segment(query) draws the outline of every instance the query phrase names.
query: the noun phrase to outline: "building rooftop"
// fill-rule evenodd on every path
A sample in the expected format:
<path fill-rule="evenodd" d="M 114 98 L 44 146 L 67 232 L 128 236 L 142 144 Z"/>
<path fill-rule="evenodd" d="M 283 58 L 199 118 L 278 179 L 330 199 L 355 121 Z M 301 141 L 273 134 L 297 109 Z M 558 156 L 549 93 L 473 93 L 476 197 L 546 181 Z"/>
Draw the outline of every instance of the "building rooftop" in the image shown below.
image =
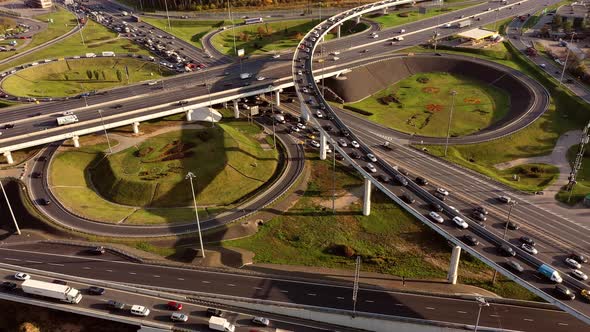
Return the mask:
<path fill-rule="evenodd" d="M 497 32 L 493 30 L 484 29 L 480 28 L 470 30 L 466 31 L 456 34 L 460 37 L 474 40 L 479 40 L 497 35 Z"/>

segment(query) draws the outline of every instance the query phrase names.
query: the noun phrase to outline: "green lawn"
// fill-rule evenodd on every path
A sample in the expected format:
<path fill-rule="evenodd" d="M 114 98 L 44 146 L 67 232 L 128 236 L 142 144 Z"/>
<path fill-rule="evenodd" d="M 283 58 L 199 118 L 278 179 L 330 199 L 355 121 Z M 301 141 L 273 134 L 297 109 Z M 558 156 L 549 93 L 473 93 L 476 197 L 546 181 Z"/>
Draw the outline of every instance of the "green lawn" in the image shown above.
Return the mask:
<path fill-rule="evenodd" d="M 40 21 L 48 23 L 48 28 L 35 34 L 28 45 L 15 51 L 0 52 L 0 59 L 4 59 L 39 45 L 56 38 L 68 32 L 77 25 L 75 15 L 59 6 L 54 6 L 51 13 L 35 16 L 34 18 Z M 52 19 L 54 23 L 49 23 L 47 19 Z M 23 40 L 16 40 L 20 43 Z"/>
<path fill-rule="evenodd" d="M 397 83 L 390 86 L 359 102 L 347 105 L 351 110 L 358 109 L 373 115 L 362 115 L 373 121 L 403 132 L 427 136 L 442 137 L 447 135 L 448 120 L 453 100 L 451 91 L 455 91 L 451 136 L 464 136 L 478 131 L 489 126 L 506 115 L 509 109 L 509 97 L 507 92 L 469 77 L 444 73 L 423 73 L 410 76 Z"/>
<path fill-rule="evenodd" d="M 380 24 L 382 28 L 389 28 L 424 19 L 443 14 L 470 6 L 472 5 L 464 5 L 466 6 L 439 7 L 433 8 L 429 8 L 426 14 L 420 14 L 416 8 L 416 10 L 400 12 L 392 12 L 386 15 L 379 15 L 369 16 L 368 18 Z"/>
<path fill-rule="evenodd" d="M 510 136 L 486 143 L 463 146 L 450 146 L 447 159 L 454 162 L 477 171 L 515 188 L 528 191 L 540 191 L 556 177 L 556 169 L 544 165 L 539 172 L 532 172 L 524 171 L 530 175 L 523 177 L 525 173 L 521 173 L 521 182 L 507 180 L 515 170 L 505 171 L 499 171 L 493 165 L 515 159 L 550 154 L 559 136 L 569 130 L 578 129 L 590 119 L 590 107 L 568 91 L 558 87 L 557 82 L 541 71 L 509 46 L 505 46 L 504 52 L 488 52 L 484 50 L 479 54 L 469 54 L 472 56 L 497 62 L 516 69 L 528 75 L 542 83 L 551 94 L 551 104 L 548 111 L 530 126 Z M 429 152 L 442 157 L 444 149 L 436 146 L 428 146 Z M 421 48 L 413 48 L 405 51 L 418 52 L 431 51 Z M 465 54 L 461 52 L 447 51 L 440 51 L 452 53 Z"/>
<path fill-rule="evenodd" d="M 243 26 L 239 26 L 234 29 L 229 29 L 215 35 L 212 39 L 212 43 L 216 49 L 225 54 L 234 55 L 234 35 L 235 33 L 236 48 L 245 50 L 245 55 L 258 54 L 274 51 L 279 51 L 296 47 L 303 36 L 315 26 L 319 22 L 315 20 L 303 19 L 305 20 L 288 20 Z M 352 22 L 345 22 L 341 30 L 342 36 L 364 30 L 368 26 L 364 23 L 357 24 Z M 329 40 L 335 37 L 335 30 L 334 33 L 329 33 L 325 39 Z"/>
<path fill-rule="evenodd" d="M 556 197 L 559 201 L 572 205 L 574 205 L 582 201 L 586 195 L 590 194 L 590 151 L 587 145 L 586 146 L 584 157 L 582 164 L 582 168 L 578 171 L 576 178 L 577 182 L 570 197 L 570 192 L 563 190 L 558 193 Z M 579 150 L 579 146 L 576 145 L 569 148 L 567 155 L 572 165 L 576 161 L 576 156 Z M 570 199 L 568 203 L 568 198 Z"/>
<path fill-rule="evenodd" d="M 322 204 L 330 206 L 332 190 L 331 162 L 320 161 L 314 156 L 311 160 L 312 175 L 304 196 L 286 213 L 271 220 L 260 227 L 258 233 L 248 238 L 222 242 L 223 247 L 238 247 L 255 252 L 254 262 L 261 263 L 284 264 L 347 269 L 354 270 L 356 254 L 362 257 L 362 270 L 383 273 L 415 279 L 445 279 L 450 255 L 450 249 L 445 240 L 441 238 L 429 228 L 416 220 L 378 191 L 373 192 L 371 216 L 362 216 L 360 202 L 355 203 L 351 206 L 338 209 L 336 215 L 332 214 L 331 209 L 326 209 Z M 491 271 L 482 263 L 467 255 L 462 255 L 460 266 L 460 281 L 490 289 Z M 360 189 L 363 183 L 361 178 L 344 166 L 338 165 L 336 176 L 336 190 L 341 194 L 343 189 Z M 503 296 L 533 299 L 533 295 L 510 283 L 498 283 L 496 291 Z"/>
<path fill-rule="evenodd" d="M 196 174 L 195 187 L 200 217 L 204 218 L 222 212 L 244 196 L 256 190 L 272 177 L 277 166 L 278 156 L 276 150 L 263 150 L 257 138 L 261 132 L 259 128 L 246 122 L 228 121 L 211 128 L 171 132 L 150 138 L 137 146 L 104 158 L 102 154 L 106 146 L 95 137 L 84 137 L 81 149 L 69 149 L 57 155 L 51 166 L 51 182 L 58 197 L 70 210 L 91 219 L 110 222 L 118 222 L 128 217 L 124 222 L 132 224 L 156 224 L 194 220 L 194 211 L 189 208 L 192 204 L 190 184 L 184 177 L 189 170 Z M 117 204 L 139 205 L 138 209 Z M 89 188 L 97 188 L 100 194 Z M 157 208 L 153 207 L 181 207 L 177 208 Z M 103 199 L 107 196 L 112 202 Z"/>
<path fill-rule="evenodd" d="M 163 19 L 148 17 L 142 17 L 142 20 L 163 30 L 200 48 L 202 48 L 201 38 L 210 31 L 227 25 L 231 25 L 231 21 L 212 21 L 190 20 L 182 19 L 184 20 L 170 20 L 171 29 L 168 29 L 168 23 L 167 19 Z"/>
<path fill-rule="evenodd" d="M 104 27 L 90 20 L 86 26 L 83 33 L 85 45 L 82 44 L 80 34 L 75 34 L 51 46 L 0 66 L 0 70 L 4 70 L 8 68 L 41 60 L 59 58 L 67 56 L 82 55 L 89 52 L 98 54 L 104 51 L 112 51 L 118 54 L 126 54 L 130 53 L 148 55 L 149 52 L 128 40 L 123 38 L 117 38 L 117 34 L 110 31 Z"/>
<path fill-rule="evenodd" d="M 99 58 L 64 60 L 27 68 L 5 79 L 2 83 L 2 89 L 9 94 L 17 96 L 42 97 L 73 96 L 85 91 L 104 89 L 131 83 L 160 78 L 159 68 L 157 64 L 130 58 L 103 58 Z M 174 73 L 164 69 L 163 74 L 170 75 Z M 126 67 L 129 73 L 129 78 L 127 81 Z M 92 78 L 88 79 L 88 70 Z"/>

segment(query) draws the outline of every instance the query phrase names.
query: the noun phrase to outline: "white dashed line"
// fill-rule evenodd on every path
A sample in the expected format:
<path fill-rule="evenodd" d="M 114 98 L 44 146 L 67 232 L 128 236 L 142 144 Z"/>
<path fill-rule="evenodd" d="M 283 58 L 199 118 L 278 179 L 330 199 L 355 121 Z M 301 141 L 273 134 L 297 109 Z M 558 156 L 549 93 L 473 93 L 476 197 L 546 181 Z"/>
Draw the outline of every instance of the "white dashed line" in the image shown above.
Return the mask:
<path fill-rule="evenodd" d="M 534 320 L 529 318 L 524 318 L 523 320 L 531 322 Z"/>
<path fill-rule="evenodd" d="M 16 261 L 20 261 L 20 259 L 8 258 L 4 258 L 7 260 Z"/>
<path fill-rule="evenodd" d="M 200 282 L 204 283 L 208 284 L 212 282 L 208 281 L 204 281 L 204 280 Z"/>
<path fill-rule="evenodd" d="M 258 287 L 252 287 L 257 290 L 261 290 L 264 288 Z"/>
<path fill-rule="evenodd" d="M 135 272 L 129 272 L 129 274 L 133 275 L 137 275 L 136 274 Z"/>
<path fill-rule="evenodd" d="M 113 270 L 108 269 L 105 271 L 109 272 L 113 272 Z"/>
<path fill-rule="evenodd" d="M 568 326 L 570 324 L 564 323 L 559 322 L 558 325 L 564 326 Z"/>
<path fill-rule="evenodd" d="M 234 284 L 227 284 L 227 286 L 233 287 L 237 286 Z"/>
<path fill-rule="evenodd" d="M 309 293 L 306 295 L 311 296 L 315 296 L 318 294 L 313 293 Z"/>
<path fill-rule="evenodd" d="M 335 297 L 338 299 L 342 300 L 345 298 L 343 297 Z"/>
<path fill-rule="evenodd" d="M 431 307 L 425 307 L 426 309 L 431 310 L 435 310 L 435 308 Z"/>
<path fill-rule="evenodd" d="M 488 315 L 491 317 L 497 317 L 495 318 L 500 317 L 500 315 L 492 314 Z"/>
<path fill-rule="evenodd" d="M 177 280 L 178 280 L 182 281 L 186 279 L 182 278 L 177 278 Z"/>
<path fill-rule="evenodd" d="M 468 312 L 462 311 L 457 311 L 457 312 L 462 314 L 466 314 Z"/>
<path fill-rule="evenodd" d="M 365 300 L 365 302 L 370 303 L 374 303 L 374 301 L 372 300 Z"/>
<path fill-rule="evenodd" d="M 394 304 L 397 306 L 404 306 L 404 304 L 398 303 Z"/>
<path fill-rule="evenodd" d="M 57 266 L 64 266 L 64 264 L 50 263 L 48 263 L 48 265 Z"/>
<path fill-rule="evenodd" d="M 83 267 L 83 269 L 89 270 L 92 268 L 88 267 Z"/>
<path fill-rule="evenodd" d="M 31 263 L 39 264 L 43 262 L 36 261 L 26 260 L 26 262 Z"/>
<path fill-rule="evenodd" d="M 153 275 L 153 277 L 157 278 L 161 278 L 160 277 L 159 275 Z"/>

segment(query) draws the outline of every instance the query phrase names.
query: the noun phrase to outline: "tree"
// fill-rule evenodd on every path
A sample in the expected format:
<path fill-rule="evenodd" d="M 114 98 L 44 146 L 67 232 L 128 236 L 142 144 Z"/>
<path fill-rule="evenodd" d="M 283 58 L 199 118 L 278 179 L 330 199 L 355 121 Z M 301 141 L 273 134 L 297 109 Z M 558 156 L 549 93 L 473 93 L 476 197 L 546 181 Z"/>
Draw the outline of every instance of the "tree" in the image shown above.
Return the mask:
<path fill-rule="evenodd" d="M 266 31 L 264 27 L 263 26 L 259 26 L 257 29 L 258 34 L 260 38 L 261 38 L 266 35 Z"/>
<path fill-rule="evenodd" d="M 66 74 L 64 74 L 64 78 L 67 82 L 69 80 L 69 76 Z"/>
<path fill-rule="evenodd" d="M 117 69 L 116 73 L 118 81 L 121 82 L 122 82 L 122 72 L 118 69 Z"/>
<path fill-rule="evenodd" d="M 540 35 L 544 37 L 545 37 L 549 36 L 550 28 L 551 27 L 547 24 L 545 24 L 540 30 Z"/>
<path fill-rule="evenodd" d="M 103 78 L 101 79 L 106 80 L 106 76 L 104 70 L 101 71 L 102 77 Z"/>
<path fill-rule="evenodd" d="M 564 32 L 569 33 L 573 30 L 573 24 L 571 20 L 566 20 L 568 21 L 563 22 L 562 27 L 563 25 Z"/>
<path fill-rule="evenodd" d="M 94 70 L 93 73 L 96 80 L 100 79 L 99 78 L 100 72 L 99 74 L 98 70 Z"/>

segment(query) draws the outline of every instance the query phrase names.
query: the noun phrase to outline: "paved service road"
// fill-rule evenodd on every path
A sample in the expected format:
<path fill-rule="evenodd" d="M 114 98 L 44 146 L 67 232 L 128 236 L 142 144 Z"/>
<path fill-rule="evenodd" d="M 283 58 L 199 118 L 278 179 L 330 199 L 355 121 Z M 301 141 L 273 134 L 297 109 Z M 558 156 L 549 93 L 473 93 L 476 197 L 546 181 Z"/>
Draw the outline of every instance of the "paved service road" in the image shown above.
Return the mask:
<path fill-rule="evenodd" d="M 36 252 L 35 261 L 31 262 L 31 252 L 7 248 L 0 248 L 0 262 L 82 277 L 127 283 L 242 297 L 341 309 L 352 310 L 351 296 L 352 286 L 336 286 L 324 281 L 294 281 L 283 277 L 279 278 L 252 276 L 233 273 L 202 271 L 116 261 L 103 260 L 92 257 L 85 257 L 40 253 Z M 477 304 L 472 300 L 468 300 L 409 294 L 365 288 L 362 283 L 358 294 L 357 311 L 473 325 L 478 309 Z M 482 309 L 481 326 L 525 331 L 550 332 L 585 330 L 587 326 L 562 311 L 532 308 L 515 305 L 492 304 Z"/>

